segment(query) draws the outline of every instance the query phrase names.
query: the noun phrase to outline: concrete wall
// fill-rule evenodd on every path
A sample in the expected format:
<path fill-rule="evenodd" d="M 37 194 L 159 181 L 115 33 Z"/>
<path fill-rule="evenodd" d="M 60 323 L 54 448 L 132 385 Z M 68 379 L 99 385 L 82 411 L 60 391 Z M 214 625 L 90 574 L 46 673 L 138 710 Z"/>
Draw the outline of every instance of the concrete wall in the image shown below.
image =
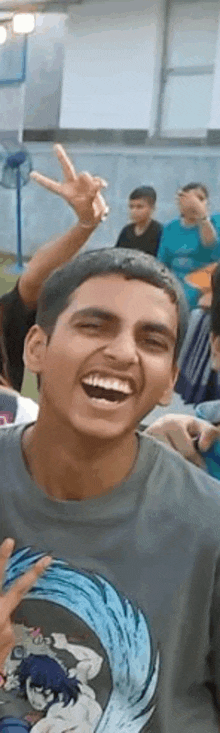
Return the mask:
<path fill-rule="evenodd" d="M 159 39 L 162 21 L 162 8 L 165 1 L 137 0 L 88 0 L 84 4 L 73 6 L 69 14 L 65 42 L 65 54 L 60 121 L 60 128 L 74 128 L 149 129 L 151 122 L 152 104 L 158 53 L 160 49 Z"/>
<path fill-rule="evenodd" d="M 127 198 L 131 190 L 138 185 L 144 183 L 154 185 L 158 193 L 158 204 L 156 216 L 163 222 L 177 215 L 174 201 L 175 191 L 179 186 L 192 180 L 202 180 L 210 187 L 212 211 L 220 211 L 220 147 L 201 149 L 197 147 L 168 149 L 162 148 L 134 148 L 98 147 L 68 146 L 67 148 L 78 170 L 87 170 L 104 176 L 109 182 L 106 196 L 111 208 L 108 220 L 102 224 L 92 238 L 89 246 L 94 247 L 109 246 L 113 245 L 120 230 L 127 220 Z M 23 189 L 22 196 L 23 245 L 25 254 L 29 255 L 47 240 L 65 231 L 72 223 L 74 219 L 72 212 L 62 200 L 39 187 L 36 183 L 31 182 Z M 16 246 L 15 209 L 15 191 L 10 191 L 0 188 L 0 251 L 13 252 Z M 34 167 L 43 173 L 56 178 L 60 177 L 60 168 L 49 144 L 35 143 L 27 146 L 32 154 Z"/>

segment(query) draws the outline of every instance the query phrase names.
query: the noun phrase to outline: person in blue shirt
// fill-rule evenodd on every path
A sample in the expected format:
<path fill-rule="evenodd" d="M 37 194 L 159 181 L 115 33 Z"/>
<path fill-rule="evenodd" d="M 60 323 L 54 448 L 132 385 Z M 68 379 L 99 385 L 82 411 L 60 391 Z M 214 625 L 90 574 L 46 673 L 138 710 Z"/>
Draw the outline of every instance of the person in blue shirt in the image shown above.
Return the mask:
<path fill-rule="evenodd" d="M 209 202 L 209 195 L 208 190 L 204 184 L 192 182 L 184 186 L 177 194 L 177 201 L 180 214 L 180 217 L 166 224 L 164 228 L 157 255 L 158 259 L 166 264 L 182 282 L 190 310 L 196 307 L 198 303 L 200 295 L 200 291 L 192 285 L 185 282 L 185 277 L 192 272 L 197 269 L 220 259 L 220 214 L 214 214 L 210 217 L 208 212 Z"/>

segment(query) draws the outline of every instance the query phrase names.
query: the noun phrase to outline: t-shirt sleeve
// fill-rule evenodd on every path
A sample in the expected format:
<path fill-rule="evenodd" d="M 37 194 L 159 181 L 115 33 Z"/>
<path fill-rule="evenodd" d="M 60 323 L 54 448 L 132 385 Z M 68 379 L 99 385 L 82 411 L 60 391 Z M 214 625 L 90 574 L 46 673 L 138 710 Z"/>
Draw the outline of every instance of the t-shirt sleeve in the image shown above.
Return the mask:
<path fill-rule="evenodd" d="M 167 267 L 171 267 L 172 261 L 171 263 L 172 260 L 169 243 L 170 241 L 170 236 L 169 225 L 168 225 L 163 228 L 162 234 L 160 240 L 159 247 L 157 253 L 157 258 L 159 261 L 164 263 Z"/>
<path fill-rule="evenodd" d="M 24 370 L 23 357 L 24 340 L 28 331 L 35 321 L 36 314 L 36 310 L 30 309 L 24 304 L 20 296 L 17 283 L 14 289 L 2 297 L 0 301 L 0 364 L 3 375 L 9 382 L 12 387 L 18 391 L 21 391 Z"/>

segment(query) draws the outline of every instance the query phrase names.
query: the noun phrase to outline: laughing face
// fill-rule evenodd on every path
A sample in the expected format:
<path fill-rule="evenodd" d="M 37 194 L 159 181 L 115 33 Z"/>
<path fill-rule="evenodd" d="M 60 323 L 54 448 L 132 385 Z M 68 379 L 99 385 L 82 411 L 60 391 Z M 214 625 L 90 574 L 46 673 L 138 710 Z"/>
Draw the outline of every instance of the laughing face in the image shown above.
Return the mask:
<path fill-rule="evenodd" d="M 34 370 L 41 373 L 41 406 L 47 410 L 48 419 L 71 426 L 78 433 L 103 439 L 114 439 L 133 431 L 139 421 L 159 403 L 166 404 L 169 400 L 177 373 L 174 363 L 174 354 L 177 331 L 177 310 L 166 292 L 150 284 L 137 280 L 129 280 L 118 274 L 91 277 L 74 292 L 70 304 L 57 320 L 51 339 L 48 343 L 40 326 L 35 326 L 27 348 L 27 357 L 31 347 L 35 355 Z M 28 366 L 33 372 L 33 357 Z"/>

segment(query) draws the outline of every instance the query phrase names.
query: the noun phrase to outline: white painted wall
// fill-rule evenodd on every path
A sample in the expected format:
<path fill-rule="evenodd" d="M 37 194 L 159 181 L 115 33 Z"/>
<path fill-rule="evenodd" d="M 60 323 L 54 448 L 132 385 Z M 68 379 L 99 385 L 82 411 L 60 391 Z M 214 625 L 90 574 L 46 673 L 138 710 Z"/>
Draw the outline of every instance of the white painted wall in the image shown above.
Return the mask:
<path fill-rule="evenodd" d="M 216 50 L 215 67 L 213 84 L 213 88 L 211 108 L 210 114 L 209 129 L 220 129 L 220 12 L 219 10 L 218 29 L 218 34 Z"/>
<path fill-rule="evenodd" d="M 60 128 L 104 129 L 148 129 L 152 124 L 152 106 L 155 78 L 158 68 L 157 60 L 161 25 L 163 16 L 159 11 L 165 0 L 102 0 L 87 0 L 82 4 L 71 7 L 67 23 L 67 27 L 60 120 Z"/>

